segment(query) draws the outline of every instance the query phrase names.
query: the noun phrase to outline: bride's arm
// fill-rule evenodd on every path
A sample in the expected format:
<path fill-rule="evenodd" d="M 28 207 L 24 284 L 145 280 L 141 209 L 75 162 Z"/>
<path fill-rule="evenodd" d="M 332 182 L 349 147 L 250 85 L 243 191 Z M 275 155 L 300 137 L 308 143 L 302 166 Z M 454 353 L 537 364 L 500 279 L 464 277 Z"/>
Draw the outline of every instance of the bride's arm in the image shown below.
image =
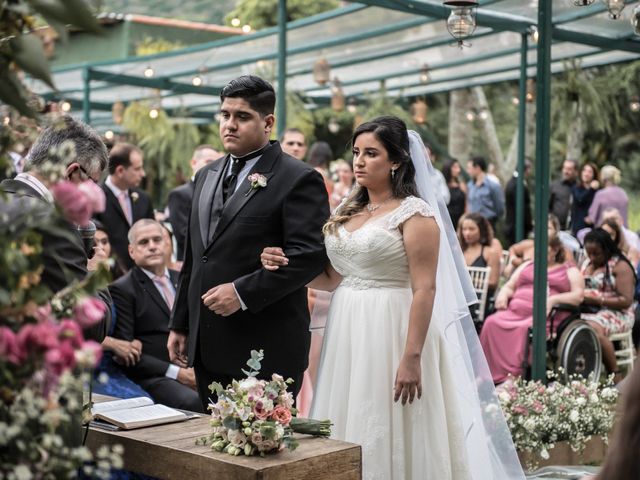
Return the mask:
<path fill-rule="evenodd" d="M 342 280 L 342 276 L 335 270 L 328 261 L 323 271 L 319 275 L 309 282 L 306 286 L 317 290 L 331 291 L 335 290 Z M 287 265 L 289 261 L 280 247 L 266 247 L 261 254 L 261 262 L 266 270 L 274 271 Z"/>
<path fill-rule="evenodd" d="M 413 296 L 410 311 L 409 325 L 404 352 L 397 371 L 394 389 L 394 402 L 401 398 L 403 406 L 408 401 L 412 403 L 416 395 L 420 398 L 422 394 L 421 375 L 421 357 L 424 344 L 430 323 L 436 289 L 436 275 L 439 247 L 439 228 L 434 219 L 415 215 L 406 221 L 403 225 L 403 239 L 408 260 Z"/>

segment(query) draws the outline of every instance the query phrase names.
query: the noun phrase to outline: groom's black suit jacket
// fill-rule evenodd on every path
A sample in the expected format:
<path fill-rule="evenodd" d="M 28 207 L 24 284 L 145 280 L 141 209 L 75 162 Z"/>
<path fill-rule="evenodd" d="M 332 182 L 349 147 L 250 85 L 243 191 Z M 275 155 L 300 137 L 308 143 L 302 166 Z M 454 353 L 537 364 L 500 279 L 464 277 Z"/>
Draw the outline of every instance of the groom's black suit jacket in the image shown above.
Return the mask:
<path fill-rule="evenodd" d="M 282 152 L 279 143 L 274 142 L 267 148 L 250 173 L 260 173 L 268 179 L 266 187 L 252 188 L 248 178 L 244 179 L 235 194 L 223 206 L 222 195 L 222 181 L 228 170 L 229 155 L 201 169 L 196 176 L 193 201 L 187 233 L 185 259 L 169 328 L 189 334 L 188 355 L 190 366 L 194 363 L 198 342 L 201 363 L 209 371 L 240 378 L 251 350 L 263 349 L 265 354 L 261 374 L 266 375 L 276 372 L 289 377 L 303 372 L 307 366 L 310 339 L 306 284 L 322 271 L 327 261 L 321 230 L 329 215 L 327 192 L 321 175 L 308 165 Z M 219 316 L 204 306 L 200 296 L 211 288 L 232 281 L 240 297 L 247 307 L 227 317 Z M 274 272 L 262 269 L 259 255 L 266 246 L 282 246 L 289 260 L 289 265 Z"/>

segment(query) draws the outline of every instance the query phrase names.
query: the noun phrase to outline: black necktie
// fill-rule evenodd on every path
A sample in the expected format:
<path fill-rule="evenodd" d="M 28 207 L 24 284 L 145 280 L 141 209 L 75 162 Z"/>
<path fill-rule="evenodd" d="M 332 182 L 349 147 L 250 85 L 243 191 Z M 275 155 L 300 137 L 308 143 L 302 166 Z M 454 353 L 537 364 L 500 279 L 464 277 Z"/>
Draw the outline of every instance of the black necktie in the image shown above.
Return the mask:
<path fill-rule="evenodd" d="M 246 158 L 232 158 L 231 173 L 224 178 L 223 185 L 223 198 L 225 203 L 230 196 L 234 193 L 237 183 L 239 174 L 244 167 L 246 163 Z"/>

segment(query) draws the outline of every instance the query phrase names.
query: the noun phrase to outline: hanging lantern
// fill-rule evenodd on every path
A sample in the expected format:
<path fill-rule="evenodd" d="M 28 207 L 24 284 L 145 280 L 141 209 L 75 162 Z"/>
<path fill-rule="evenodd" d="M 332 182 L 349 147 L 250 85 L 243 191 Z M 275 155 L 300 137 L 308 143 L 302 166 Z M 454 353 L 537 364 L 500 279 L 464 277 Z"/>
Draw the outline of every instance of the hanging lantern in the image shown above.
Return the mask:
<path fill-rule="evenodd" d="M 629 107 L 631 111 L 631 112 L 636 113 L 640 112 L 640 97 L 636 96 L 632 96 L 630 100 Z"/>
<path fill-rule="evenodd" d="M 636 6 L 632 12 L 631 17 L 631 24 L 634 30 L 635 34 L 640 36 L 640 4 Z"/>
<path fill-rule="evenodd" d="M 532 42 L 537 44 L 539 39 L 539 32 L 537 26 L 533 25 L 529 28 L 529 35 Z"/>
<path fill-rule="evenodd" d="M 453 8 L 447 20 L 447 29 L 452 36 L 456 39 L 457 45 L 461 48 L 465 45 L 464 40 L 473 34 L 476 28 L 476 9 L 478 5 L 478 1 L 468 0 L 447 0 L 442 3 L 448 7 Z"/>
<path fill-rule="evenodd" d="M 115 124 L 119 125 L 123 123 L 124 104 L 119 100 L 112 105 L 112 118 Z"/>
<path fill-rule="evenodd" d="M 532 103 L 535 101 L 536 95 L 536 88 L 535 79 L 531 78 L 527 80 L 527 85 L 526 94 L 525 98 L 527 103 Z"/>
<path fill-rule="evenodd" d="M 330 132 L 334 134 L 339 132 L 340 128 L 340 124 L 335 120 L 337 119 L 331 118 L 328 123 L 328 129 Z"/>
<path fill-rule="evenodd" d="M 587 6 L 592 4 L 596 0 L 573 0 L 574 5 L 577 6 Z"/>
<path fill-rule="evenodd" d="M 331 90 L 332 90 L 331 107 L 334 111 L 339 112 L 344 110 L 345 106 L 345 97 L 339 79 L 335 76 Z"/>
<path fill-rule="evenodd" d="M 327 60 L 323 58 L 317 60 L 314 64 L 313 71 L 313 77 L 315 82 L 321 85 L 324 85 L 330 81 L 330 66 Z"/>
<path fill-rule="evenodd" d="M 610 18 L 615 20 L 619 18 L 622 11 L 625 7 L 625 0 L 604 0 L 605 5 L 608 9 Z"/>
<path fill-rule="evenodd" d="M 430 71 L 428 64 L 424 63 L 420 71 L 420 82 L 424 84 L 425 84 L 429 82 L 431 78 Z"/>
<path fill-rule="evenodd" d="M 357 111 L 357 101 L 355 97 L 350 97 L 347 102 L 347 111 L 352 114 L 355 114 Z"/>
<path fill-rule="evenodd" d="M 411 106 L 411 113 L 413 121 L 418 124 L 425 124 L 427 119 L 428 108 L 427 104 L 423 98 L 417 98 L 415 102 Z"/>

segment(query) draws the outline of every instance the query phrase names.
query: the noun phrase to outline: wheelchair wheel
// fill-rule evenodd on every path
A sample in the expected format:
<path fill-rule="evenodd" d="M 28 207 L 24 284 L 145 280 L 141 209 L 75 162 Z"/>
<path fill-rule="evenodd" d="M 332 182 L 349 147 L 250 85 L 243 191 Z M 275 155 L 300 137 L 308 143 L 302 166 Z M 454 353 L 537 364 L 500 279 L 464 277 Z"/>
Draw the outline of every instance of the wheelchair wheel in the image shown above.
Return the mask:
<path fill-rule="evenodd" d="M 564 330 L 561 335 L 557 345 L 557 366 L 564 369 L 565 380 L 572 375 L 577 374 L 585 378 L 592 374 L 596 381 L 600 377 L 602 365 L 602 356 L 601 347 L 595 332 L 585 321 L 577 320 L 570 323 Z"/>

